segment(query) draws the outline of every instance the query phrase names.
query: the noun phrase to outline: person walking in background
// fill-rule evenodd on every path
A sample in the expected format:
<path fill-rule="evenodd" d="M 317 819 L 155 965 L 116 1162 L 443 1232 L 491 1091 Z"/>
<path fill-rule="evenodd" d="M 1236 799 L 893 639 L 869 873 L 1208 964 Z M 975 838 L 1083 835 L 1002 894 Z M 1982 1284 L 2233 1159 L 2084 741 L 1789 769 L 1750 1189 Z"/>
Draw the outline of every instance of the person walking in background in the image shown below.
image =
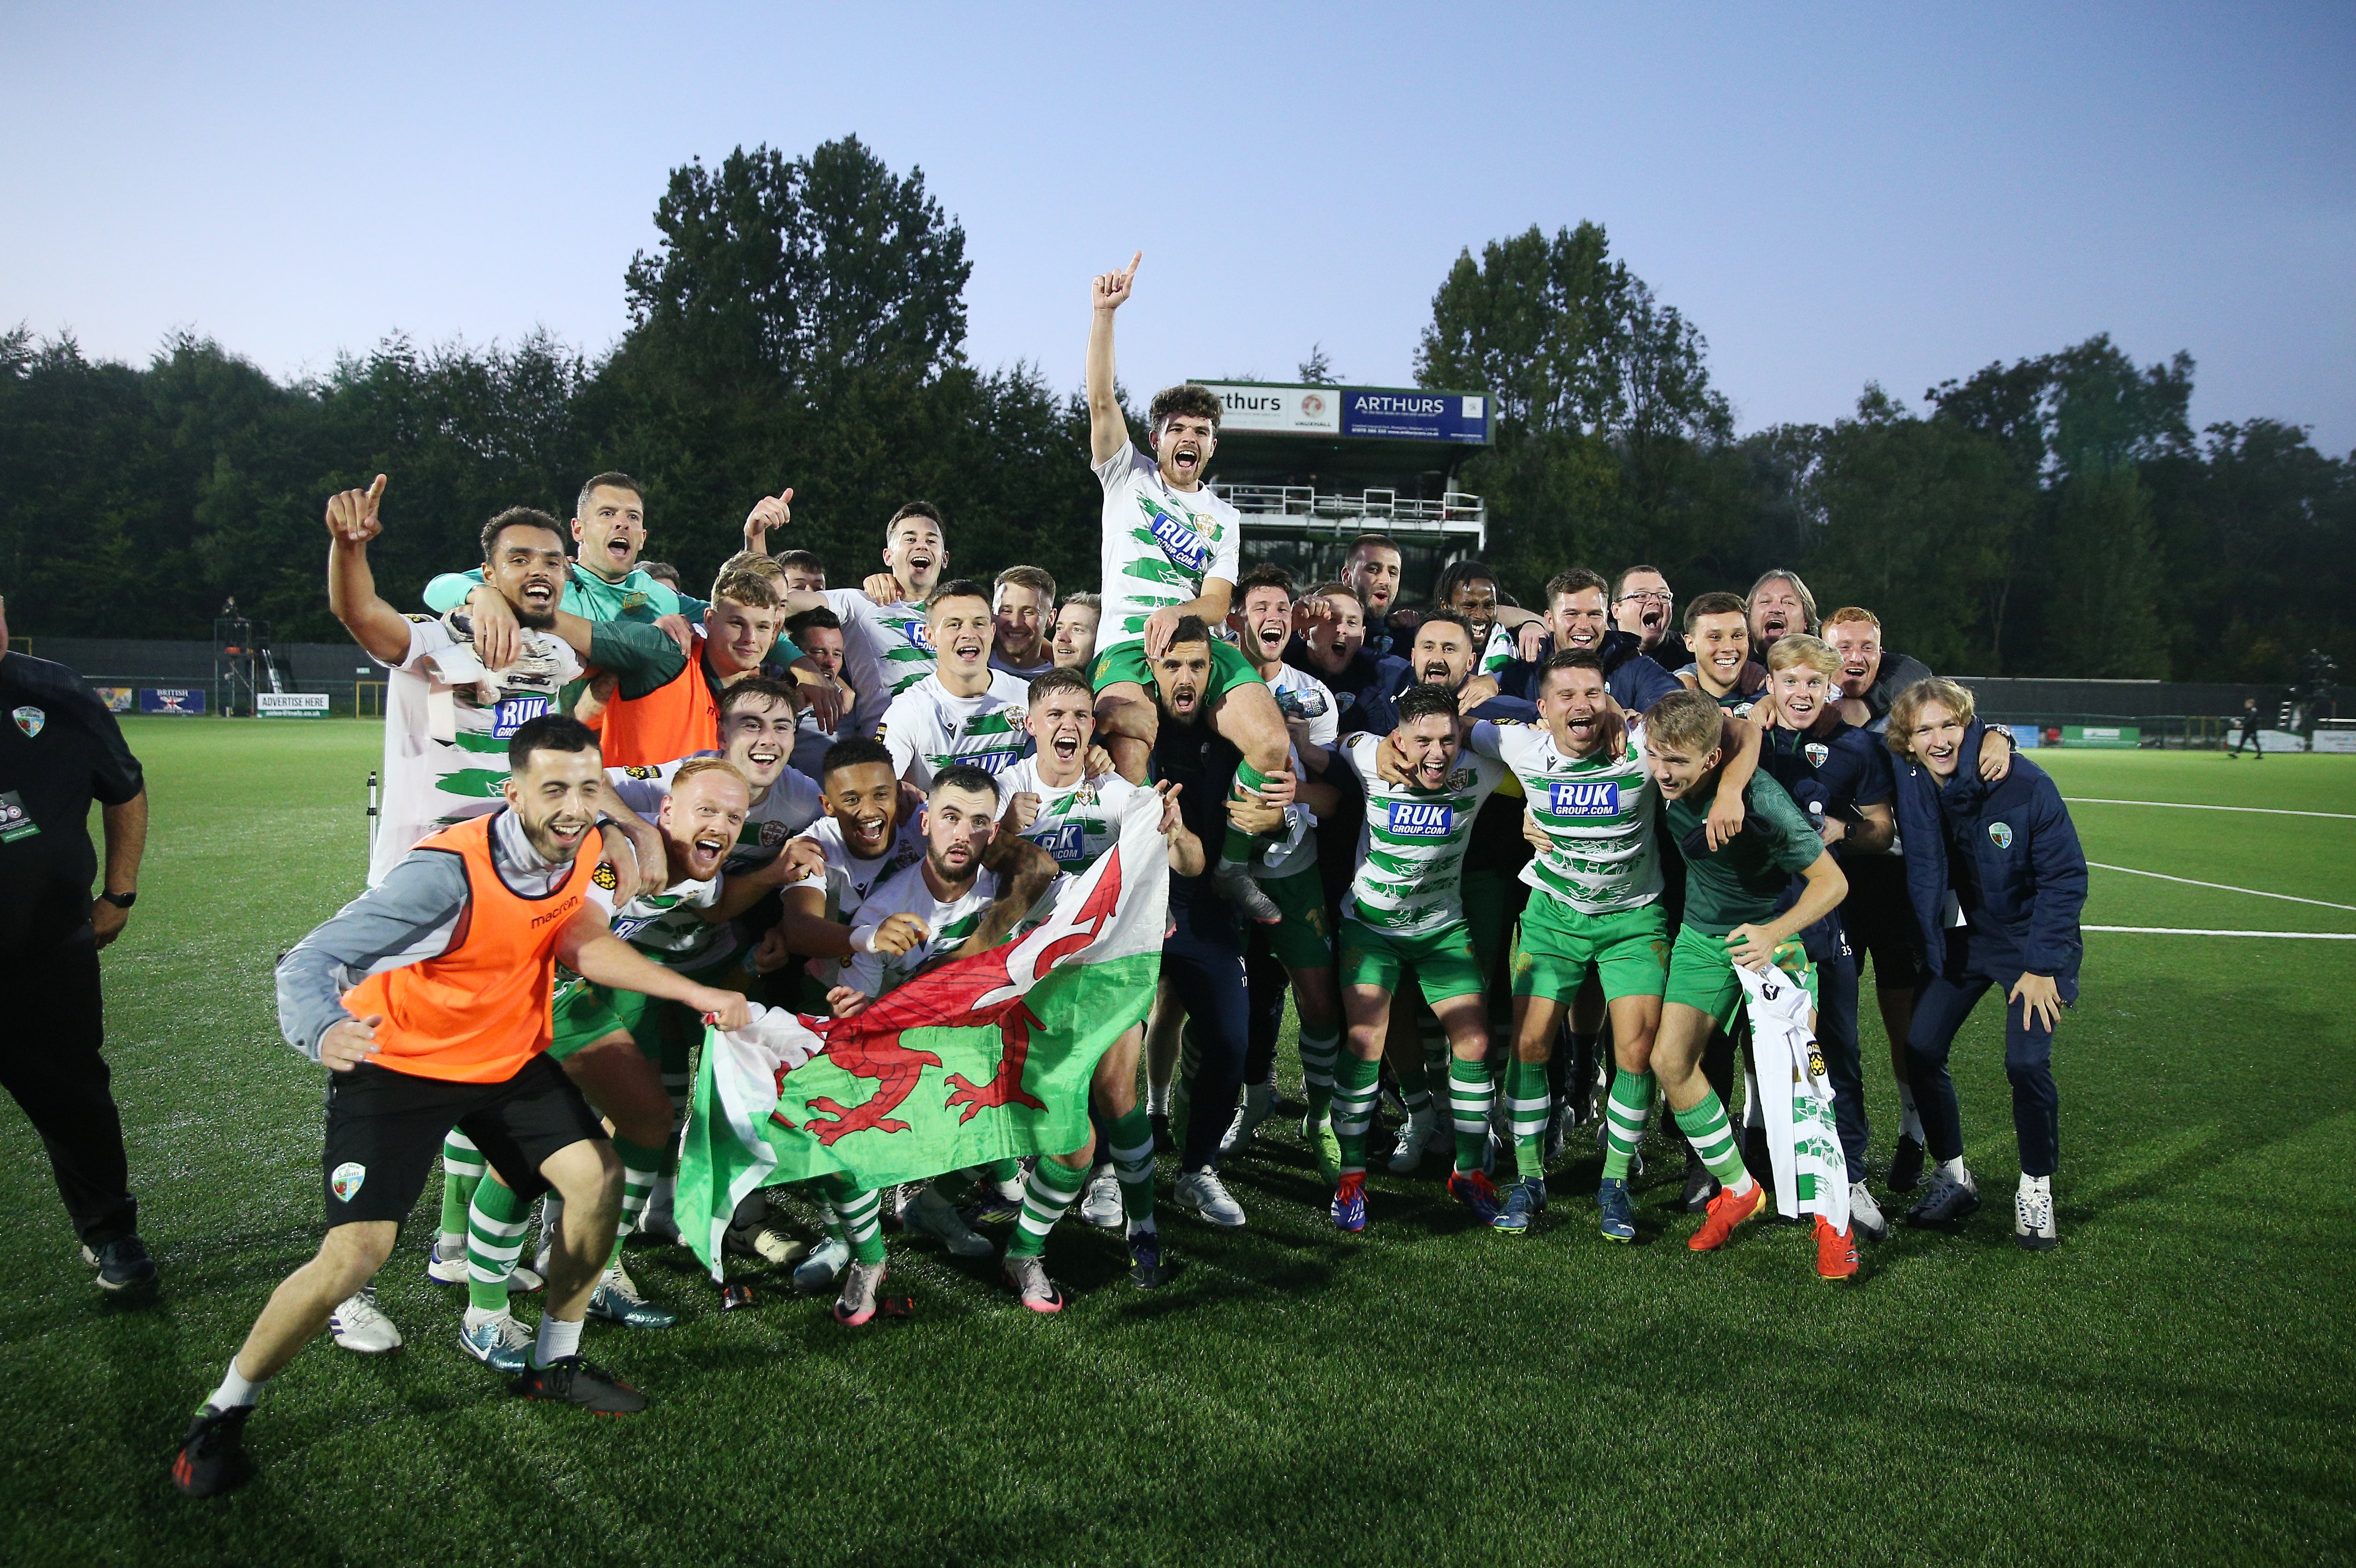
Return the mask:
<path fill-rule="evenodd" d="M 2240 720 L 2241 726 L 2238 739 L 2228 759 L 2238 759 L 2244 746 L 2247 745 L 2257 758 L 2262 760 L 2264 754 L 2259 734 L 2261 723 L 2256 698 L 2245 699 Z"/>
<path fill-rule="evenodd" d="M 136 1231 L 137 1205 L 128 1188 L 127 1156 L 104 1057 L 100 951 L 122 934 L 133 906 L 149 818 L 144 776 L 112 715 L 70 668 L 9 650 L 4 603 L 0 603 L 0 703 L 11 720 L 0 729 L 0 995 L 9 999 L 0 1079 L 38 1132 L 50 1157 L 54 1179 L 101 1288 L 112 1293 L 154 1285 L 158 1273 Z M 101 805 L 105 852 L 102 891 L 90 891 L 100 867 L 86 827 L 92 799 Z"/>

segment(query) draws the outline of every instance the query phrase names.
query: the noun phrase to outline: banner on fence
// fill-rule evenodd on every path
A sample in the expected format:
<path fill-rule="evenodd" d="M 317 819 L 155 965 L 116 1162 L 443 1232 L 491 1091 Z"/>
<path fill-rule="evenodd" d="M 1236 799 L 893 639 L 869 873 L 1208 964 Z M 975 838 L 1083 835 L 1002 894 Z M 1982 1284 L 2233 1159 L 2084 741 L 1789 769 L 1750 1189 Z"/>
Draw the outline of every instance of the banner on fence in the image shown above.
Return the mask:
<path fill-rule="evenodd" d="M 256 697 L 256 711 L 258 717 L 327 717 L 329 712 L 329 697 L 323 693 L 262 693 Z"/>
<path fill-rule="evenodd" d="M 2108 726 L 2063 725 L 2062 729 L 2060 744 L 2068 747 L 2104 749 L 2137 749 L 2140 744 L 2140 728 L 2134 726 L 2115 727 Z"/>
<path fill-rule="evenodd" d="M 100 687 L 92 688 L 108 711 L 118 713 L 129 712 L 133 709 L 135 699 L 134 688 L 124 687 Z"/>
<path fill-rule="evenodd" d="M 206 692 L 201 688 L 138 688 L 138 711 L 146 714 L 199 715 L 206 711 Z"/>

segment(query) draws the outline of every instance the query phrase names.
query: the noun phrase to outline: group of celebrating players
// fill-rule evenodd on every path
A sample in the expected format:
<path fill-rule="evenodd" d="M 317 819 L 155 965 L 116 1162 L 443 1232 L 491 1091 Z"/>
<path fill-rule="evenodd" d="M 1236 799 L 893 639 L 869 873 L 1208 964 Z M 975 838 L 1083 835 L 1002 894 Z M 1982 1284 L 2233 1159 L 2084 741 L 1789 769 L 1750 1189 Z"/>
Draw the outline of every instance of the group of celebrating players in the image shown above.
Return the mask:
<path fill-rule="evenodd" d="M 1591 1224 L 1610 1242 L 1640 1235 L 1630 1188 L 1658 1101 L 1687 1147 L 1691 1250 L 1717 1251 L 1784 1192 L 1799 1147 L 1817 1274 L 1845 1281 L 1887 1228 L 1869 1183 L 1858 999 L 1869 964 L 1902 1113 L 1884 1189 L 1914 1194 L 1910 1223 L 1951 1227 L 1978 1208 L 1946 1054 L 1980 995 L 2002 987 L 2020 1168 L 2015 1238 L 2031 1250 L 2055 1245 L 2052 1029 L 2076 991 L 2085 866 L 2057 791 L 1955 684 L 1883 647 L 1870 612 L 1818 609 L 1791 571 L 1685 605 L 1652 567 L 1558 572 L 1538 613 L 1515 607 L 1479 562 L 1449 565 L 1420 611 L 1401 604 L 1402 551 L 1378 533 L 1352 540 L 1338 580 L 1303 585 L 1276 565 L 1241 566 L 1238 513 L 1205 485 L 1222 408 L 1198 385 L 1161 392 L 1140 452 L 1114 390 L 1114 325 L 1138 265 L 1096 278 L 1087 371 L 1094 466 L 1104 488 L 1101 592 L 1064 596 L 1038 567 L 955 578 L 939 512 L 912 501 L 885 523 L 881 572 L 836 587 L 816 555 L 770 547 L 791 522 L 792 490 L 759 499 L 705 602 L 649 562 L 640 488 L 617 472 L 587 482 L 571 524 L 518 507 L 485 525 L 480 568 L 434 580 L 416 615 L 379 597 L 368 560 L 387 479 L 328 501 L 330 605 L 388 677 L 383 804 L 366 891 L 283 957 L 276 976 L 284 1034 L 327 1072 L 324 1244 L 272 1297 L 173 1462 L 182 1489 L 212 1496 L 244 1479 L 243 1430 L 262 1388 L 323 1327 L 360 1352 L 401 1344 L 371 1286 L 440 1157 L 444 1200 L 427 1273 L 466 1292 L 460 1343 L 526 1396 L 626 1414 L 646 1396 L 580 1354 L 585 1318 L 650 1330 L 676 1321 L 622 1267 L 622 1238 L 679 1241 L 670 1196 L 691 1068 L 705 1026 L 747 1028 L 766 1007 L 846 1017 L 938 963 L 990 948 L 1117 839 L 1128 812 L 1157 810 L 1173 870 L 1157 1004 L 1098 1063 L 1083 1147 L 878 1192 L 841 1178 L 815 1185 L 821 1235 L 753 1194 L 725 1230 L 728 1251 L 782 1267 L 853 1328 L 885 1311 L 886 1227 L 989 1257 L 1024 1307 L 1061 1310 L 1043 1252 L 1066 1211 L 1125 1236 L 1133 1285 L 1158 1287 L 1173 1270 L 1157 1221 L 1156 1149 L 1176 1153 L 1173 1203 L 1215 1227 L 1248 1222 L 1223 1174 L 1248 1157 L 1272 1115 L 1287 992 L 1297 1021 L 1302 1139 L 1331 1190 L 1331 1223 L 1361 1232 L 1386 1100 L 1394 1173 L 1447 1156 L 1446 1190 L 1481 1227 L 1515 1237 L 1537 1229 L 1569 1136 L 1590 1127 L 1602 1157 Z M 1790 1131 L 1814 1079 L 1838 1136 Z M 1743 1115 L 1731 1117 L 1738 1042 L 1748 1042 Z M 535 1329 L 509 1304 L 542 1293 Z"/>

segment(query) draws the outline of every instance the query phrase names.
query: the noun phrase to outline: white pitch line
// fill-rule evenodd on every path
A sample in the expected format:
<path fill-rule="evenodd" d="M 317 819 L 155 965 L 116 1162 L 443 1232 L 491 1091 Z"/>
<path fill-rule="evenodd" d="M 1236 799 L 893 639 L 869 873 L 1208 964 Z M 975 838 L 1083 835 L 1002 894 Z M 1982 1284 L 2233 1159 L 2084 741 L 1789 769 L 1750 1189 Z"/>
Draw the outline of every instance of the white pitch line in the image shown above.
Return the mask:
<path fill-rule="evenodd" d="M 2110 804 L 2189 809 L 2200 809 L 2257 814 L 2286 815 L 2343 820 L 2356 820 L 2356 814 L 2335 813 L 2271 808 L 2092 797 L 2064 797 L 2070 804 Z"/>
<path fill-rule="evenodd" d="M 2312 933 L 2236 930 L 2206 930 L 2127 926 L 2087 925 L 2080 929 L 2092 932 L 2235 937 L 2254 937 L 2356 941 L 2356 933 Z"/>
<path fill-rule="evenodd" d="M 2120 866 L 2096 862 L 2086 862 L 2092 867 L 2220 891 L 2224 891 L 2347 911 L 2356 912 L 2356 905 L 2340 903 L 2200 880 Z"/>

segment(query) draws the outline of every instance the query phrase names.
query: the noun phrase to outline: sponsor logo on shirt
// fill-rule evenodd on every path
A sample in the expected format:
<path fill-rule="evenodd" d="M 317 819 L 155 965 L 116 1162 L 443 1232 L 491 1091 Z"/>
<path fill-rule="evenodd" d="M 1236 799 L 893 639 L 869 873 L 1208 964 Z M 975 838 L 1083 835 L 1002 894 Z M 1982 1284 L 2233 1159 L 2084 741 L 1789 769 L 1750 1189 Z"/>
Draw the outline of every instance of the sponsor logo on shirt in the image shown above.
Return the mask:
<path fill-rule="evenodd" d="M 1309 719 L 1320 716 L 1328 710 L 1328 706 L 1324 692 L 1313 688 L 1287 688 L 1276 690 L 1275 695 L 1280 709 L 1288 719 Z"/>
<path fill-rule="evenodd" d="M 1173 564 L 1188 572 L 1200 572 L 1210 559 L 1210 547 L 1194 529 L 1170 513 L 1147 502 L 1152 537 Z"/>
<path fill-rule="evenodd" d="M 631 940 L 654 923 L 656 917 L 650 916 L 629 917 L 616 922 L 612 928 L 612 934 L 624 941 Z"/>
<path fill-rule="evenodd" d="M 553 705 L 551 699 L 541 696 L 500 699 L 493 709 L 492 736 L 497 739 L 509 739 L 525 723 L 550 711 Z"/>
<path fill-rule="evenodd" d="M 1059 864 L 1074 863 L 1085 856 L 1085 836 L 1083 825 L 1077 822 L 1067 822 L 1043 832 L 1032 835 L 1032 840 L 1047 852 Z"/>
<path fill-rule="evenodd" d="M 1394 836 L 1438 838 L 1447 837 L 1452 830 L 1453 812 L 1451 805 L 1400 801 L 1393 801 L 1388 805 L 1388 829 Z"/>
<path fill-rule="evenodd" d="M 1547 808 L 1550 814 L 1560 816 L 1599 817 L 1617 816 L 1621 808 L 1618 781 L 1556 781 L 1550 784 Z"/>

